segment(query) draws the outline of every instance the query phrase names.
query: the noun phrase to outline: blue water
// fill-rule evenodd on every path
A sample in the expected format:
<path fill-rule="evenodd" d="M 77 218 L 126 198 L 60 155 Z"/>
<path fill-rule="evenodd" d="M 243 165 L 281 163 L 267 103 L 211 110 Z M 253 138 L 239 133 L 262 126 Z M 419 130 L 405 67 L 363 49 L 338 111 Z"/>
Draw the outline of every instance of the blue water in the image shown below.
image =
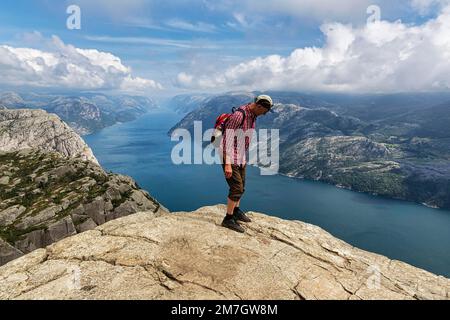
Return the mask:
<path fill-rule="evenodd" d="M 341 189 L 319 182 L 306 181 L 280 176 L 260 176 L 257 168 L 249 167 L 248 172 L 246 194 L 241 204 L 244 209 L 263 212 L 286 219 L 299 220 L 317 225 L 339 238 L 357 247 L 403 261 L 446 277 L 450 277 L 450 211 L 432 209 L 409 202 L 388 199 Z M 166 112 L 148 114 L 133 122 L 113 126 L 85 138 L 104 168 L 111 171 L 132 176 L 140 186 L 148 191 L 171 211 L 191 211 L 203 206 L 225 203 L 228 190 L 220 166 L 196 165 L 173 165 L 170 159 L 172 148 L 177 142 L 171 142 L 167 132 L 180 119 L 179 115 Z"/>

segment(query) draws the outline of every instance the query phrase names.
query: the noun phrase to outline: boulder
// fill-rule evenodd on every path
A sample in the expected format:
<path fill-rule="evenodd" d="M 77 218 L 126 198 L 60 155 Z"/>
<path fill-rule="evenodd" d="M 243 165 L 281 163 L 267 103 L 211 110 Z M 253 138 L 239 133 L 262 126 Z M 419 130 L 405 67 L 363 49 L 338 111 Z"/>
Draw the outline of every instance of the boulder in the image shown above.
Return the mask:
<path fill-rule="evenodd" d="M 29 253 L 37 249 L 45 247 L 46 244 L 44 239 L 45 235 L 45 231 L 42 229 L 38 229 L 40 230 L 35 230 L 26 234 L 22 236 L 20 240 L 17 240 L 14 244 L 15 247 L 22 252 L 27 253 Z"/>
<path fill-rule="evenodd" d="M 0 177 L 0 185 L 8 185 L 10 181 L 10 177 L 6 175 L 7 176 Z"/>
<path fill-rule="evenodd" d="M 91 218 L 88 218 L 88 219 L 77 226 L 76 227 L 78 233 L 79 233 L 94 229 L 98 226 L 97 225 Z"/>
<path fill-rule="evenodd" d="M 7 263 L 24 255 L 23 254 L 23 253 L 5 241 L 0 238 L 0 265 L 6 264 Z"/>
<path fill-rule="evenodd" d="M 45 237 L 44 241 L 45 245 L 48 245 L 58 241 L 72 235 L 74 235 L 77 233 L 75 227 L 71 218 L 67 217 L 48 226 L 45 232 Z"/>
<path fill-rule="evenodd" d="M 84 208 L 85 214 L 92 218 L 95 222 L 98 225 L 102 224 L 106 222 L 105 213 L 105 202 L 102 197 L 98 197 L 92 202 L 84 205 Z"/>
<path fill-rule="evenodd" d="M 0 211 L 0 226 L 7 226 L 13 223 L 20 215 L 26 211 L 26 208 L 20 205 L 14 205 L 2 211 Z"/>

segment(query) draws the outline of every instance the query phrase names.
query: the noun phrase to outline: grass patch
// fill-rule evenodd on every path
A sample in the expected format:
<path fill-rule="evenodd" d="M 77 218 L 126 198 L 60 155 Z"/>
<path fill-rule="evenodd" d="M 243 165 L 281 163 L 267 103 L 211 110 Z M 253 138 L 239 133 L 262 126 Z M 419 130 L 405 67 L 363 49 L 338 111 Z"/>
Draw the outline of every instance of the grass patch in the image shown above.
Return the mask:
<path fill-rule="evenodd" d="M 44 225 L 40 225 L 36 226 L 33 226 L 26 229 L 17 229 L 12 227 L 5 229 L 0 229 L 0 237 L 12 245 L 14 245 L 17 241 L 25 239 L 25 235 L 34 231 L 42 230 L 46 230 L 48 228 Z"/>

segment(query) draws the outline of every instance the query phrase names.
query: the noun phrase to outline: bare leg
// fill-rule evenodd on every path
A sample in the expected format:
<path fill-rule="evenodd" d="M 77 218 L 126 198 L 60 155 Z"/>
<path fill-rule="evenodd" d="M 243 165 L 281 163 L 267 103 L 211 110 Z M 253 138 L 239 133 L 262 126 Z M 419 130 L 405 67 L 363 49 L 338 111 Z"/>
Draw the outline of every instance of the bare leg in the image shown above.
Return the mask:
<path fill-rule="evenodd" d="M 227 207 L 227 215 L 233 215 L 234 211 L 234 209 L 236 206 L 240 201 L 237 202 L 232 200 L 228 198 Z"/>

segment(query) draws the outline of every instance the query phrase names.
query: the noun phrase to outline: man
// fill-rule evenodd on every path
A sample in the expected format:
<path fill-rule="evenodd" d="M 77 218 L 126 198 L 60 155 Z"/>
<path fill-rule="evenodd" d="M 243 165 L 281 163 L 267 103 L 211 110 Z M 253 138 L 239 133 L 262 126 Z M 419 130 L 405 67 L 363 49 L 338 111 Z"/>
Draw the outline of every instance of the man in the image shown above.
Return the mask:
<path fill-rule="evenodd" d="M 239 108 L 241 111 L 233 113 L 225 125 L 222 143 L 223 161 L 222 165 L 226 180 L 229 186 L 229 192 L 227 202 L 227 213 L 222 223 L 222 226 L 241 233 L 245 232 L 244 228 L 240 225 L 238 221 L 249 223 L 251 221 L 240 208 L 240 201 L 245 191 L 246 161 L 246 152 L 248 151 L 252 135 L 255 128 L 256 118 L 269 112 L 273 106 L 273 102 L 270 96 L 264 95 L 260 95 L 253 102 Z"/>

